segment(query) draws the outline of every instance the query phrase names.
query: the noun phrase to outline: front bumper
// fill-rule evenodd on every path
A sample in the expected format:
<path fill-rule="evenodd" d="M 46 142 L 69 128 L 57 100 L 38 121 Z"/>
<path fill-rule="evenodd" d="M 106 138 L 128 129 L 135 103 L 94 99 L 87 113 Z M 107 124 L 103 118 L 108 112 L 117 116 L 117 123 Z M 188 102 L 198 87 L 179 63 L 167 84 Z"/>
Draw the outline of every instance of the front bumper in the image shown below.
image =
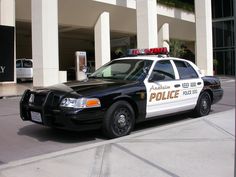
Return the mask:
<path fill-rule="evenodd" d="M 30 90 L 26 90 L 23 95 L 20 102 L 20 115 L 22 120 L 27 121 L 27 120 L 43 125 L 51 127 L 55 127 L 57 128 L 70 130 L 77 131 L 87 130 L 101 128 L 102 122 L 104 115 L 104 111 L 100 108 L 78 109 L 74 109 L 62 108 L 59 106 L 61 97 L 51 91 L 45 91 L 38 93 Z M 35 121 L 32 117 L 32 111 L 40 114 L 41 121 Z M 34 103 L 29 103 L 29 99 L 31 94 L 36 94 Z"/>
<path fill-rule="evenodd" d="M 222 99 L 224 93 L 223 89 L 219 88 L 221 89 L 217 89 L 213 90 L 213 99 L 212 104 L 214 104 L 218 102 Z"/>

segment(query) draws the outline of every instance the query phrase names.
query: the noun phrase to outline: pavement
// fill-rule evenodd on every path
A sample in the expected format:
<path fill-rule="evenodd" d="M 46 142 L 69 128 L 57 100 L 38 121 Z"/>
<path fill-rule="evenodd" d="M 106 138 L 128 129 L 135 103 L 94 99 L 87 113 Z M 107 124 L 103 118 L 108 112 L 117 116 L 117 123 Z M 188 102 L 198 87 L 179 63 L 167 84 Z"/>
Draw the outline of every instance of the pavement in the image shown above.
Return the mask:
<path fill-rule="evenodd" d="M 31 82 L 26 82 L 24 83 L 16 83 L 18 84 L 14 83 L 4 84 L 0 84 L 0 98 L 4 98 L 20 96 L 23 94 L 26 89 L 32 89 L 33 87 L 33 83 Z"/>
<path fill-rule="evenodd" d="M 120 138 L 81 146 L 56 152 L 33 157 L 0 165 L 0 177 L 80 177 L 202 177 L 234 177 L 235 143 L 235 108 L 229 110 L 209 115 L 201 118 L 193 119 L 189 119 L 171 124 L 156 127 Z"/>
<path fill-rule="evenodd" d="M 230 110 L 209 115 L 202 118 L 192 119 L 155 128 L 120 138 L 82 146 L 53 153 L 42 155 L 5 164 L 0 166 L 0 177 L 79 177 L 171 177 L 234 177 L 234 163 L 235 151 L 234 147 L 235 143 L 235 109 Z"/>

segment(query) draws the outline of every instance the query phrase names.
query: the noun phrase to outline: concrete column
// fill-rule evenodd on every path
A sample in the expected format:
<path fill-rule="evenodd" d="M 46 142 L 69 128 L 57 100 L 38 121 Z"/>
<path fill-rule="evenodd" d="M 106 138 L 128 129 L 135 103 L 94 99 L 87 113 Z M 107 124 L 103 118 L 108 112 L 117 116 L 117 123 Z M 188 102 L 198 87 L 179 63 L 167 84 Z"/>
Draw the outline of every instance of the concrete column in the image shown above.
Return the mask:
<path fill-rule="evenodd" d="M 0 0 L 0 24 L 3 25 L 7 26 L 11 26 L 15 27 L 15 0 Z"/>
<path fill-rule="evenodd" d="M 234 56 L 236 53 L 236 43 L 235 45 L 236 39 L 236 32 L 235 34 L 236 28 L 236 18 L 234 18 L 234 42 L 235 40 L 234 45 L 234 51 L 235 49 L 234 54 L 235 52 Z M 233 2 L 234 6 L 233 4 L 234 8 L 234 17 L 236 17 L 236 3 L 234 0 Z M 235 63 L 235 69 L 236 67 L 236 61 Z M 236 75 L 236 70 L 235 72 L 235 77 Z M 236 167 L 236 162 L 235 164 L 235 169 Z M 235 150 L 236 152 L 236 149 Z M 235 173 L 236 175 L 236 172 Z"/>
<path fill-rule="evenodd" d="M 140 48 L 149 48 L 158 47 L 157 26 L 157 5 L 156 0 L 137 0 L 136 3 L 136 8 L 137 28 L 137 47 Z"/>
<path fill-rule="evenodd" d="M 109 13 L 107 12 L 103 12 L 99 17 L 96 23 L 94 28 L 95 44 L 95 68 L 97 69 L 106 63 L 110 61 L 110 20 Z"/>
<path fill-rule="evenodd" d="M 48 86 L 51 85 L 59 83 L 59 68 L 58 45 L 58 0 L 32 0 L 32 42 L 33 68 L 34 72 L 33 85 L 36 87 Z"/>
<path fill-rule="evenodd" d="M 0 25 L 9 26 L 15 27 L 15 0 L 0 0 Z M 14 38 L 14 81 L 9 83 L 15 83 L 16 81 L 16 65 L 15 67 L 16 59 L 16 37 L 15 37 Z M 4 82 L 7 83 L 9 82 Z M 15 33 L 14 35 L 15 36 Z"/>
<path fill-rule="evenodd" d="M 206 1 L 199 0 L 195 0 L 195 7 L 196 27 L 196 63 L 201 70 L 207 75 L 213 75 L 213 57 L 212 28 L 212 21 L 211 4 L 211 0 L 204 0 Z"/>
<path fill-rule="evenodd" d="M 168 50 L 169 52 L 169 43 L 168 45 L 169 39 L 169 25 L 168 23 L 164 23 L 160 29 L 158 35 L 158 41 L 159 47 L 166 47 Z"/>

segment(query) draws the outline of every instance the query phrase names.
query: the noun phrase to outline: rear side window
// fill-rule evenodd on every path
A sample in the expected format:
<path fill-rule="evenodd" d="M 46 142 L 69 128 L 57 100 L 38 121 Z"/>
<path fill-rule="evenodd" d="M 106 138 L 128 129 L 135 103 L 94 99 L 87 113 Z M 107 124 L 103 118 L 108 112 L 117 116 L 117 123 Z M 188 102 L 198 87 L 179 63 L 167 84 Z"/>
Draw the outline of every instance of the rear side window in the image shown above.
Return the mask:
<path fill-rule="evenodd" d="M 176 66 L 179 73 L 180 79 L 187 79 L 194 78 L 198 78 L 198 76 L 196 72 L 192 66 L 187 62 L 183 61 L 174 60 L 174 62 Z"/>
<path fill-rule="evenodd" d="M 32 61 L 28 60 L 24 60 L 23 63 L 23 67 L 26 68 L 32 68 Z"/>

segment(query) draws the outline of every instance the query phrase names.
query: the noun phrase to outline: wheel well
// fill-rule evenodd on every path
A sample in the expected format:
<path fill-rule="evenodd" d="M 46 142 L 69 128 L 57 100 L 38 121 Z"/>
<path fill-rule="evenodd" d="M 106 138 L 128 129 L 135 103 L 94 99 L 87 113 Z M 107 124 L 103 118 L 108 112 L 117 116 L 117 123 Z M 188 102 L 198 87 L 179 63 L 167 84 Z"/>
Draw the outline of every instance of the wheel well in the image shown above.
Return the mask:
<path fill-rule="evenodd" d="M 116 99 L 113 103 L 117 102 L 118 101 L 126 101 L 130 104 L 134 111 L 135 115 L 135 120 L 138 116 L 138 111 L 139 113 L 137 105 L 132 99 L 125 97 L 120 98 Z"/>

